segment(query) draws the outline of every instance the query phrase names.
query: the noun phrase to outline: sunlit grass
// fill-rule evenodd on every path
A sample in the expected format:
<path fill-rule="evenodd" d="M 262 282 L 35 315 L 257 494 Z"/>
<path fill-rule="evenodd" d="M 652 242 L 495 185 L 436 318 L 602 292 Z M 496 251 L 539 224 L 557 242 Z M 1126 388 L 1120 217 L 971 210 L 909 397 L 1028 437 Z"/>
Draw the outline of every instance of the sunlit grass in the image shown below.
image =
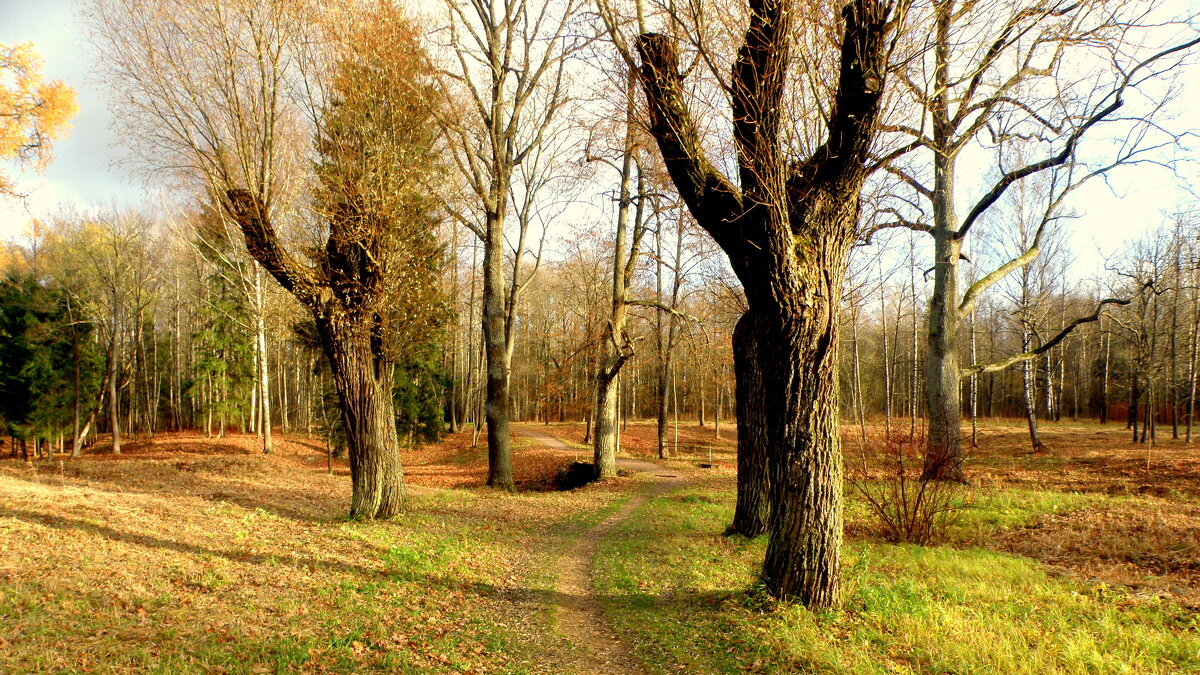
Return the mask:
<path fill-rule="evenodd" d="M 602 550 L 600 586 L 621 634 L 657 672 L 670 672 L 680 663 L 684 672 L 984 672 L 1047 673 L 1104 672 L 1150 673 L 1200 670 L 1200 627 L 1194 614 L 1168 601 L 1141 599 L 1121 590 L 1055 575 L 1037 561 L 978 548 L 929 547 L 886 544 L 869 540 L 849 542 L 843 557 L 844 604 L 839 610 L 814 614 L 797 605 L 772 603 L 753 589 L 766 542 L 724 538 L 719 535 L 731 516 L 732 493 L 726 490 L 700 489 L 652 500 L 614 533 Z M 1080 508 L 1088 497 L 1031 492 L 991 495 L 976 509 L 970 527 L 985 528 L 1024 523 L 1040 510 Z"/>

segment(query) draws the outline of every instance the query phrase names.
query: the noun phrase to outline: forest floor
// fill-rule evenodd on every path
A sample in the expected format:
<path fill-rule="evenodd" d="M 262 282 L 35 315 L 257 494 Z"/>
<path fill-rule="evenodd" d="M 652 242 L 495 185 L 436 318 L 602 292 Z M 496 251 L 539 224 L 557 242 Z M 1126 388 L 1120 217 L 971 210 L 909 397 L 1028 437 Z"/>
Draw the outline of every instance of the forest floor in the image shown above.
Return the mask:
<path fill-rule="evenodd" d="M 4 459 L 0 471 L 0 672 L 457 672 L 461 673 L 722 672 L 1200 672 L 1200 452 L 1159 429 L 1160 443 L 1148 450 L 1117 425 L 1044 423 L 1045 452 L 1033 454 L 1016 420 L 985 423 L 966 466 L 973 484 L 954 493 L 955 514 L 937 545 L 892 544 L 883 538 L 860 487 L 886 485 L 899 457 L 884 447 L 880 425 L 871 425 L 865 445 L 849 427 L 843 444 L 848 477 L 842 608 L 817 613 L 766 598 L 754 583 L 766 542 L 720 536 L 732 514 L 735 487 L 734 428 L 681 424 L 671 456 L 618 479 L 565 492 L 550 489 L 564 464 L 589 457 L 581 424 L 522 425 L 515 444 L 516 493 L 485 489 L 486 449 L 467 433 L 403 455 L 411 505 L 405 514 L 388 522 L 348 522 L 348 468 L 339 461 L 327 475 L 323 445 L 311 440 L 277 437 L 273 455 L 257 453 L 254 438 L 169 435 L 127 442 L 119 458 L 98 447 L 81 459 L 32 464 Z M 638 421 L 623 430 L 622 445 L 630 459 L 657 457 L 654 425 Z"/>

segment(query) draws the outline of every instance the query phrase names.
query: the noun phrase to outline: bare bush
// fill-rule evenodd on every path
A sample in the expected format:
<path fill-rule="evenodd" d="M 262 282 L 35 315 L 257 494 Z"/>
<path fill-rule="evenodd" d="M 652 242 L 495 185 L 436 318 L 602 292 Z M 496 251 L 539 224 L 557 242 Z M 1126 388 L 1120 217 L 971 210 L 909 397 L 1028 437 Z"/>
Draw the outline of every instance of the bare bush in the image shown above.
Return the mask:
<path fill-rule="evenodd" d="M 965 509 L 970 508 L 971 500 L 964 485 L 956 482 L 932 479 L 925 475 L 926 440 L 924 436 L 895 433 L 875 441 L 868 440 L 864 445 L 861 470 L 858 477 L 848 480 L 854 489 L 864 498 L 879 527 L 880 533 L 888 542 L 927 545 L 946 540 L 949 532 L 959 521 Z"/>

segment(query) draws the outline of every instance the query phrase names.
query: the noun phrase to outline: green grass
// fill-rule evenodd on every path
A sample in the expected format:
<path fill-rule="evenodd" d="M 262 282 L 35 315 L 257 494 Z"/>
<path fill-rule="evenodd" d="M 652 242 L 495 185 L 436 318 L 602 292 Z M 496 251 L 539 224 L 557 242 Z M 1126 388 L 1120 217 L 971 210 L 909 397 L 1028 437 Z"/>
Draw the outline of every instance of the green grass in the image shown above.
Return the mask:
<path fill-rule="evenodd" d="M 616 530 L 602 548 L 599 584 L 611 616 L 623 638 L 637 649 L 652 672 L 788 672 L 1119 673 L 1200 672 L 1200 626 L 1195 615 L 1171 602 L 1139 599 L 1122 591 L 1054 575 L 1037 561 L 975 548 L 922 547 L 865 541 L 849 542 L 844 550 L 842 608 L 815 614 L 798 605 L 774 603 L 753 588 L 766 542 L 723 538 L 719 534 L 732 515 L 732 491 L 689 490 L 650 501 Z M 1041 512 L 1084 507 L 1089 497 L 1027 491 L 988 494 L 964 526 L 981 530 L 1027 522 Z"/>

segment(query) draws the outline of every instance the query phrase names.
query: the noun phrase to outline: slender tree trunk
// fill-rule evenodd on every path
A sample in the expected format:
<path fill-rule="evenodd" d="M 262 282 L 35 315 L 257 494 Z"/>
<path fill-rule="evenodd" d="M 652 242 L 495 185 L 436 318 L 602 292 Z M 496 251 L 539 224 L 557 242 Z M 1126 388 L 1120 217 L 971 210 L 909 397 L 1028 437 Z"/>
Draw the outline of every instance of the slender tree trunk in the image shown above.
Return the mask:
<path fill-rule="evenodd" d="M 1180 413 L 1178 377 L 1178 349 L 1177 344 L 1178 322 L 1178 314 L 1182 282 L 1181 269 L 1181 259 L 1182 237 L 1177 228 L 1176 236 L 1173 242 L 1174 254 L 1174 286 L 1172 290 L 1171 322 L 1169 346 L 1170 360 L 1170 369 L 1168 383 L 1171 414 L 1172 438 L 1179 439 L 1179 425 L 1178 421 Z"/>
<path fill-rule="evenodd" d="M 1185 435 L 1186 443 L 1191 444 L 1192 438 L 1193 422 L 1196 408 L 1195 401 L 1197 390 L 1197 357 L 1200 350 L 1200 277 L 1200 264 L 1193 273 L 1192 290 L 1192 324 L 1190 340 L 1190 351 L 1188 367 L 1188 402 L 1187 421 Z"/>
<path fill-rule="evenodd" d="M 1109 402 L 1109 379 L 1111 352 L 1111 336 L 1108 331 L 1102 327 L 1102 338 L 1104 341 L 1104 355 L 1101 388 L 1100 419 L 1101 425 L 1106 424 L 1108 420 Z"/>
<path fill-rule="evenodd" d="M 860 362 L 859 337 L 857 329 L 859 316 L 856 308 L 852 313 L 852 320 L 851 324 L 852 332 L 851 338 L 853 353 L 853 378 L 855 411 L 859 429 L 859 437 L 860 445 L 866 443 L 867 439 L 865 420 L 865 406 L 863 397 Z"/>
<path fill-rule="evenodd" d="M 117 295 L 114 291 L 113 296 L 113 327 L 108 362 L 108 385 L 110 420 L 112 439 L 112 454 L 121 454 L 120 427 L 120 415 L 118 395 L 118 362 L 120 357 L 119 350 L 119 309 Z"/>
<path fill-rule="evenodd" d="M 910 294 L 912 302 L 911 309 L 912 313 L 911 322 L 911 354 L 908 398 L 910 421 L 910 439 L 915 438 L 916 423 L 919 396 L 918 392 L 919 362 L 917 299 L 915 285 L 915 277 L 917 265 L 915 254 L 915 243 L 910 250 Z"/>
<path fill-rule="evenodd" d="M 665 348 L 663 320 L 664 312 L 658 311 L 655 317 L 655 335 L 657 370 L 657 443 L 658 457 L 663 460 L 668 458 L 666 442 L 668 406 L 667 397 L 669 354 Z M 656 301 L 660 306 L 663 302 L 663 272 L 664 266 L 662 260 L 663 253 L 661 225 L 655 229 L 655 238 L 656 254 L 655 259 Z"/>
<path fill-rule="evenodd" d="M 1133 434 L 1132 439 L 1134 443 L 1138 443 L 1138 422 L 1139 418 L 1138 407 L 1140 404 L 1140 394 L 1139 383 L 1140 379 L 1136 371 L 1137 366 L 1131 363 L 1129 408 L 1127 422 L 1127 429 L 1131 429 Z"/>
<path fill-rule="evenodd" d="M 258 344 L 259 357 L 259 376 L 261 393 L 260 400 L 260 415 L 263 443 L 262 450 L 265 455 L 273 450 L 270 399 L 270 383 L 265 322 L 265 302 L 263 293 L 262 276 L 260 266 L 255 267 L 255 308 L 256 336 Z"/>
<path fill-rule="evenodd" d="M 596 377 L 595 424 L 593 447 L 593 463 L 596 479 L 605 479 L 617 476 L 615 455 L 619 442 L 618 415 L 620 411 L 620 371 L 632 354 L 632 347 L 626 342 L 625 327 L 627 314 L 626 297 L 626 267 L 631 257 L 636 256 L 640 238 L 635 232 L 633 249 L 627 253 L 629 233 L 629 214 L 632 203 L 631 185 L 633 166 L 633 119 L 628 119 L 626 126 L 626 135 L 620 175 L 619 196 L 614 244 L 609 314 L 606 325 Z M 628 97 L 631 115 L 635 81 L 630 74 Z M 642 204 L 641 199 L 634 220 L 635 231 L 641 228 Z M 642 180 L 639 173 L 639 194 Z"/>
<path fill-rule="evenodd" d="M 881 283 L 880 291 L 882 326 L 883 352 L 884 405 L 885 421 L 885 434 L 889 442 L 891 437 L 892 417 L 892 386 L 890 350 L 887 320 L 888 315 L 884 293 L 884 287 Z"/>
<path fill-rule="evenodd" d="M 1040 452 L 1045 448 L 1039 437 L 1036 410 L 1036 381 L 1034 359 L 1022 361 L 1022 373 L 1024 410 L 1031 442 L 1034 452 Z M 1032 331 L 1024 321 L 1022 327 L 1022 352 L 1029 352 L 1032 347 Z"/>
<path fill-rule="evenodd" d="M 957 304 L 958 292 L 957 288 L 961 241 L 951 228 L 934 228 L 935 248 L 934 287 L 930 300 L 927 324 L 926 389 L 928 408 L 927 444 L 922 478 L 965 482 L 961 444 L 961 384 L 959 348 L 960 317 Z M 952 171 L 952 164 L 939 162 L 939 171 Z M 951 200 L 953 194 L 942 194 L 940 199 Z M 943 190 L 947 192 L 952 181 L 947 181 Z M 942 209 L 952 209 L 951 205 L 944 205 Z"/>
<path fill-rule="evenodd" d="M 281 350 L 278 364 L 280 412 L 281 430 L 281 434 L 286 434 L 288 431 L 288 381 L 286 367 L 286 350 Z"/>
<path fill-rule="evenodd" d="M 72 389 L 73 396 L 72 405 L 73 431 L 71 457 L 78 458 L 81 454 L 81 372 L 78 329 L 74 325 L 72 329 L 72 344 L 73 366 Z"/>
<path fill-rule="evenodd" d="M 978 395 L 978 375 L 972 374 L 970 377 L 970 404 L 971 426 L 971 444 L 972 448 L 978 448 L 977 437 Z M 971 364 L 978 363 L 975 314 L 972 310 L 970 317 Z"/>
<path fill-rule="evenodd" d="M 714 410 L 714 439 L 720 439 L 720 427 L 725 401 L 723 397 L 724 393 L 724 382 L 727 375 L 724 364 L 720 373 L 721 380 L 716 384 L 716 404 Z"/>
<path fill-rule="evenodd" d="M 256 335 L 252 343 L 253 361 L 253 381 L 251 389 L 249 419 L 249 431 L 261 440 L 262 434 L 259 412 L 261 408 L 259 393 L 261 388 L 260 345 Z"/>

